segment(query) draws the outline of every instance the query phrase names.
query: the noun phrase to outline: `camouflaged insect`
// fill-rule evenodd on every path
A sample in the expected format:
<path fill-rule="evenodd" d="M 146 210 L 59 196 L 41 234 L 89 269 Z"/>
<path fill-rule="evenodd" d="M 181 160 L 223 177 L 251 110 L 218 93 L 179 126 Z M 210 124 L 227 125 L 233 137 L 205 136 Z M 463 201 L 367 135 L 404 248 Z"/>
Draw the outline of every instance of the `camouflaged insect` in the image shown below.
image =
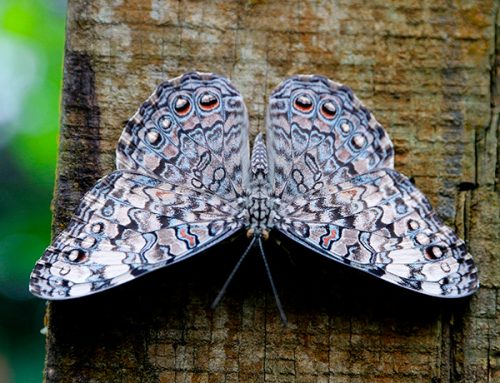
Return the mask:
<path fill-rule="evenodd" d="M 46 299 L 66 299 L 89 295 L 116 286 L 146 273 L 190 257 L 242 230 L 246 231 L 251 241 L 235 270 L 253 244 L 259 244 L 264 259 L 262 242 L 276 230 L 323 256 L 362 270 L 394 284 L 428 295 L 455 298 L 471 294 L 478 289 L 477 269 L 463 241 L 437 217 L 425 196 L 405 177 L 393 169 L 393 146 L 385 131 L 349 88 L 320 76 L 296 76 L 286 80 L 273 91 L 269 102 L 266 134 L 267 148 L 262 135 L 257 135 L 250 158 L 248 136 L 248 117 L 241 95 L 226 79 L 212 74 L 188 73 L 180 77 L 162 83 L 126 125 L 117 147 L 117 170 L 99 181 L 85 196 L 66 230 L 59 235 L 37 263 L 31 275 L 30 289 L 33 294 Z"/>

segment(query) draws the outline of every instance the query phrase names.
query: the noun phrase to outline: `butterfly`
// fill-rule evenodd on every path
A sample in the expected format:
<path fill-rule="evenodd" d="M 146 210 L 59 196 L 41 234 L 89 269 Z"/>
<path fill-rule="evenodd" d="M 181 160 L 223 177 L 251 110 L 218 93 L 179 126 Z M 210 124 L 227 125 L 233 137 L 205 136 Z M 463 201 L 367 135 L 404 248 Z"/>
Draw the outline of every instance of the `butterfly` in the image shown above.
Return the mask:
<path fill-rule="evenodd" d="M 241 95 L 227 79 L 210 73 L 191 72 L 160 84 L 125 126 L 117 146 L 116 159 L 117 170 L 102 178 L 83 198 L 68 226 L 46 250 L 31 274 L 30 291 L 38 297 L 53 300 L 81 297 L 105 290 L 134 279 L 141 275 L 191 257 L 241 231 L 245 230 L 250 242 L 215 301 L 215 305 L 246 255 L 254 245 L 259 246 L 282 317 L 284 317 L 265 255 L 263 243 L 275 231 L 330 259 L 358 269 L 401 287 L 432 296 L 456 298 L 473 294 L 479 287 L 476 266 L 463 241 L 439 219 L 426 197 L 404 176 L 395 170 L 393 145 L 384 129 L 348 87 L 318 75 L 297 75 L 282 82 L 271 94 L 267 112 L 266 143 L 262 134 L 257 135 L 250 154 L 247 111 Z"/>

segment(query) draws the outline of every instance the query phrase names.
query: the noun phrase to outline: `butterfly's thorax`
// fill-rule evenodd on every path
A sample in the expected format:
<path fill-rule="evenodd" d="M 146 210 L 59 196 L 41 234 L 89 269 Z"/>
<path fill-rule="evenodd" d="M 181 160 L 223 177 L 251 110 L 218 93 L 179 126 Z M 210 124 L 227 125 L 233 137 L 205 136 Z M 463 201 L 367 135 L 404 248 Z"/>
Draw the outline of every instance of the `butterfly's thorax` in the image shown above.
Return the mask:
<path fill-rule="evenodd" d="M 251 187 L 251 193 L 248 200 L 249 224 L 249 228 L 254 230 L 255 234 L 260 234 L 263 230 L 268 230 L 273 226 L 272 217 L 272 202 L 270 195 L 269 184 L 264 174 L 258 174 L 257 178 L 254 178 Z"/>

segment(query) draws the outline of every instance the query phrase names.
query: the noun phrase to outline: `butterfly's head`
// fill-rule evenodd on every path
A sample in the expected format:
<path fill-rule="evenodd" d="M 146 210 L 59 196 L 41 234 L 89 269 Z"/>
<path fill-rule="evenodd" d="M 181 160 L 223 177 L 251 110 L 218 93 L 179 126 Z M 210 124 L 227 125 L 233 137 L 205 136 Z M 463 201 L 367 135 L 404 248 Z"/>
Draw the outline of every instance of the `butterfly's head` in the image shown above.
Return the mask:
<path fill-rule="evenodd" d="M 252 228 L 252 227 L 248 229 L 246 233 L 248 239 L 249 238 L 250 239 L 254 237 L 260 237 L 265 240 L 267 240 L 269 237 L 269 230 L 265 229 Z"/>

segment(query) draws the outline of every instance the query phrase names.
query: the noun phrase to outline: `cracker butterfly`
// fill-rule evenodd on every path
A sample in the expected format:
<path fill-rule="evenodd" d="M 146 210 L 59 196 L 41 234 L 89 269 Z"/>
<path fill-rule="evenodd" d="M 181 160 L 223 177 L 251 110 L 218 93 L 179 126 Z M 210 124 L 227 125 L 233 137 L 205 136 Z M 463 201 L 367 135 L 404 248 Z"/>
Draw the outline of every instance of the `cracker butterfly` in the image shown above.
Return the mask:
<path fill-rule="evenodd" d="M 244 229 L 251 240 L 215 301 L 215 306 L 246 255 L 254 245 L 259 245 L 282 318 L 286 320 L 272 279 L 262 243 L 275 230 L 323 256 L 361 270 L 399 286 L 432 296 L 456 298 L 472 294 L 478 287 L 477 270 L 464 242 L 437 217 L 428 200 L 408 179 L 393 168 L 393 145 L 382 127 L 348 87 L 316 75 L 299 75 L 287 79 L 274 90 L 269 101 L 265 144 L 262 133 L 256 137 L 251 155 L 249 149 L 247 112 L 241 95 L 227 79 L 213 74 L 190 72 L 161 84 L 128 122 L 119 140 L 116 156 L 117 170 L 103 178 L 86 194 L 67 228 L 57 236 L 37 263 L 31 275 L 30 290 L 34 295 L 51 300 L 74 298 L 93 294 L 134 279 L 143 274 L 193 256 Z"/>

